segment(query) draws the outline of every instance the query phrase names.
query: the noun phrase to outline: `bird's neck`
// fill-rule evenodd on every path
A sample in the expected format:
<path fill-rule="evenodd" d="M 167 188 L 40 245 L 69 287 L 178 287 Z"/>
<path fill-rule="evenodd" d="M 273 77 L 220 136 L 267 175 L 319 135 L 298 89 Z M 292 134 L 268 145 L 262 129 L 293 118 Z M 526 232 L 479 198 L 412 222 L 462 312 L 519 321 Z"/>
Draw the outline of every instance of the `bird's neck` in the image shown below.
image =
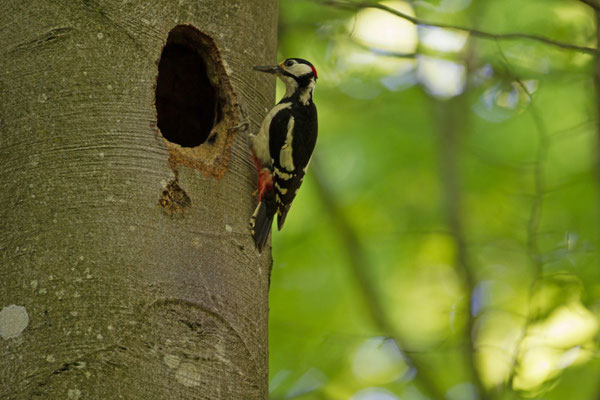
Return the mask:
<path fill-rule="evenodd" d="M 299 86 L 296 81 L 292 84 L 286 85 L 286 91 L 283 99 L 297 100 L 303 105 L 309 105 L 312 101 L 313 90 L 315 85 L 314 79 L 309 81 L 308 85 L 303 86 Z"/>

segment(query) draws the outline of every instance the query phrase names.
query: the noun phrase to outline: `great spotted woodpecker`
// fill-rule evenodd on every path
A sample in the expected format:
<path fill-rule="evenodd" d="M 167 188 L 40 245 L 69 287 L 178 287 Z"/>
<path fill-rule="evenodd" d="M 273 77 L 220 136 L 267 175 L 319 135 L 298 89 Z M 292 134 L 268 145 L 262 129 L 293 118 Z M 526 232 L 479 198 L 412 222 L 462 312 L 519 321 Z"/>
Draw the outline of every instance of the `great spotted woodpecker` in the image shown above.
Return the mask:
<path fill-rule="evenodd" d="M 251 218 L 250 227 L 257 249 L 261 252 L 268 238 L 275 213 L 278 217 L 278 230 L 281 230 L 292 202 L 303 180 L 316 143 L 318 126 L 317 119 L 317 111 L 312 99 L 313 90 L 317 79 L 316 69 L 310 62 L 299 58 L 289 58 L 275 66 L 256 66 L 255 70 L 274 74 L 284 82 L 286 91 L 282 99 L 267 114 L 257 135 L 250 135 L 254 159 L 258 172 L 258 204 Z"/>

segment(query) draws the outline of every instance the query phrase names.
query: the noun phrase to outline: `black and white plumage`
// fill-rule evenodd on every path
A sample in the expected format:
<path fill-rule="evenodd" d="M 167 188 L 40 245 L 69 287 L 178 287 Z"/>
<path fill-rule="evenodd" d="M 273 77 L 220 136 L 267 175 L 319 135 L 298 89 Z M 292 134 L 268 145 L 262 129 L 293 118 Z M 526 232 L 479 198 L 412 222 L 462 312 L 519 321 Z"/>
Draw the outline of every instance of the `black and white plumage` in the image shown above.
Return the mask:
<path fill-rule="evenodd" d="M 297 58 L 288 58 L 276 66 L 253 67 L 255 70 L 275 74 L 285 83 L 286 93 L 277 105 L 268 112 L 257 135 L 251 135 L 251 144 L 255 162 L 259 172 L 258 191 L 259 202 L 250 222 L 251 231 L 257 247 L 261 252 L 267 240 L 275 213 L 278 217 L 278 229 L 281 230 L 292 202 L 303 180 L 316 143 L 318 127 L 317 112 L 312 96 L 317 77 L 316 70 L 310 62 Z"/>

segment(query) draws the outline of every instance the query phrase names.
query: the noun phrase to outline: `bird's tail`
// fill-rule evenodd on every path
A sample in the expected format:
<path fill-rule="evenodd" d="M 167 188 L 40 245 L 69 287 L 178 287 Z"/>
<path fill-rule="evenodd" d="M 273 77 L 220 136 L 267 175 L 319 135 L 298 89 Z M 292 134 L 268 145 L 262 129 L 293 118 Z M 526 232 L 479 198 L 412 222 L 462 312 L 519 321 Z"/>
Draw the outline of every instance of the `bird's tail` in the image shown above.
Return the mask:
<path fill-rule="evenodd" d="M 277 208 L 275 200 L 275 193 L 272 191 L 266 191 L 262 199 L 257 206 L 251 218 L 250 223 L 251 232 L 257 248 L 261 253 L 265 245 L 268 237 Z"/>

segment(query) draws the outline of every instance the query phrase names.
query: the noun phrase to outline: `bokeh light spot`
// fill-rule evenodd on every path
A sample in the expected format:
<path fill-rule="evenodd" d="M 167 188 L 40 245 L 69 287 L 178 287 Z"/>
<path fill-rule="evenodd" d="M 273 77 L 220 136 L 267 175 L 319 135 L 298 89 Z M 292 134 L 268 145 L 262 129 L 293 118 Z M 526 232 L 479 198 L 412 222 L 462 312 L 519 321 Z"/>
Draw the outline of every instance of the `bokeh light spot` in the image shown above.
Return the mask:
<path fill-rule="evenodd" d="M 380 51 L 400 53 L 414 53 L 417 46 L 417 29 L 415 25 L 410 22 L 382 10 L 368 8 L 357 13 L 355 21 L 349 21 L 349 28 L 355 39 L 366 47 L 376 49 Z M 390 1 L 380 3 L 393 9 L 414 17 L 415 15 L 411 5 L 406 2 L 400 1 Z"/>
<path fill-rule="evenodd" d="M 393 340 L 380 337 L 376 337 L 367 340 L 360 346 L 354 354 L 352 362 L 352 369 L 356 377 L 361 380 L 374 384 L 384 384 L 398 379 L 410 369 L 405 363 L 401 353 Z"/>

